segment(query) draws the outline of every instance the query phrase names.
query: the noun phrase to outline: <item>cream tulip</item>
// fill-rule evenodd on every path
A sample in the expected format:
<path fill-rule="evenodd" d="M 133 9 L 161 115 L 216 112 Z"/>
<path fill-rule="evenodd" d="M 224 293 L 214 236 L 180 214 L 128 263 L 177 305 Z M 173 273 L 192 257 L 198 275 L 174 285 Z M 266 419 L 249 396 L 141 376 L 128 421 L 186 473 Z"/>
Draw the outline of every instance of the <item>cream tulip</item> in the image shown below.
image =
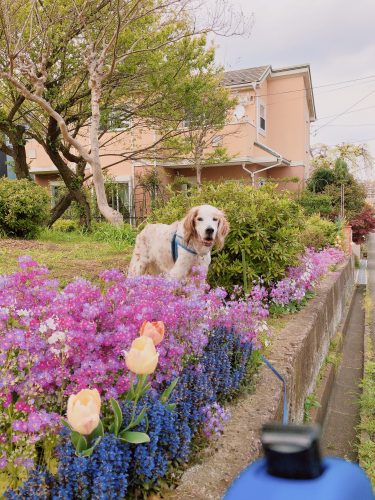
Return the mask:
<path fill-rule="evenodd" d="M 73 430 L 87 436 L 98 426 L 100 419 L 100 415 L 101 401 L 99 393 L 96 389 L 92 390 L 88 389 L 83 389 L 78 394 L 69 396 L 67 410 L 67 420 Z"/>
<path fill-rule="evenodd" d="M 125 361 L 127 366 L 130 371 L 138 375 L 148 375 L 154 372 L 158 363 L 158 359 L 159 355 L 156 351 L 153 340 L 149 337 L 145 336 L 141 336 L 133 341 L 130 350 L 125 353 Z"/>
<path fill-rule="evenodd" d="M 144 336 L 149 337 L 153 340 L 155 346 L 161 343 L 164 337 L 165 331 L 165 327 L 163 321 L 156 321 L 150 322 L 148 321 L 144 321 L 140 329 L 140 336 Z"/>

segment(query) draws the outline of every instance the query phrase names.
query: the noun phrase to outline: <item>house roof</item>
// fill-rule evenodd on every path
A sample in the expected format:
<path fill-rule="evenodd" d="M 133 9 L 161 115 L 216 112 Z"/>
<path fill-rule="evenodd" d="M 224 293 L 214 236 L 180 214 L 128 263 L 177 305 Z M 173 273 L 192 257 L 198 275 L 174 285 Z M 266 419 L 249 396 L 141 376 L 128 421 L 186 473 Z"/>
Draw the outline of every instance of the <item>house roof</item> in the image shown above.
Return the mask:
<path fill-rule="evenodd" d="M 239 85 L 249 83 L 257 82 L 261 80 L 263 75 L 265 74 L 270 67 L 269 65 L 265 66 L 262 66 L 238 70 L 228 71 L 224 73 L 223 81 L 224 85 Z"/>

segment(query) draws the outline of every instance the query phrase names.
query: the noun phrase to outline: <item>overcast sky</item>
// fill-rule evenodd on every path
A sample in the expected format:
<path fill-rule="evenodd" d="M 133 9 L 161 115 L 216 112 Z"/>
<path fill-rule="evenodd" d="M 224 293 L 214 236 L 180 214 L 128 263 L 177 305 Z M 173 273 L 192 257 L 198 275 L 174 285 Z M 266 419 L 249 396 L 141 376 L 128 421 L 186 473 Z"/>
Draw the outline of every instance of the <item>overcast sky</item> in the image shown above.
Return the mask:
<path fill-rule="evenodd" d="M 231 0 L 233 5 L 240 8 L 248 15 L 254 14 L 254 24 L 249 38 L 216 38 L 217 50 L 217 60 L 228 69 L 236 69 L 270 64 L 275 68 L 303 63 L 310 63 L 318 119 L 312 126 L 311 144 L 318 142 L 333 144 L 341 142 L 366 142 L 375 157 L 375 0 Z M 371 78 L 318 88 L 324 85 L 368 77 Z M 324 125 L 332 118 L 353 106 L 350 111 Z"/>

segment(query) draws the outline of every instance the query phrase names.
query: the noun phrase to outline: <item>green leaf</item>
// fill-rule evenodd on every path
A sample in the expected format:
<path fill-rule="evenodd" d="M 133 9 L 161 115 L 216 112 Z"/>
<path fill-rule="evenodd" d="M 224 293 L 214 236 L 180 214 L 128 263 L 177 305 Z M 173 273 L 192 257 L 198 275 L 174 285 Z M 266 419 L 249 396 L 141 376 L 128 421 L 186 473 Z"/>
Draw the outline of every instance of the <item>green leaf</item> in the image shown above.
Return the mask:
<path fill-rule="evenodd" d="M 79 433 L 75 431 L 73 431 L 71 435 L 71 440 L 75 449 L 78 454 L 82 452 L 83 450 L 87 449 L 87 441 L 85 437 Z"/>
<path fill-rule="evenodd" d="M 90 448 L 83 450 L 80 454 L 81 456 L 86 457 L 91 456 L 95 448 L 100 442 L 102 438 L 101 436 L 97 438 L 94 443 Z"/>
<path fill-rule="evenodd" d="M 72 431 L 71 436 L 71 440 L 74 447 L 76 448 L 79 440 L 81 436 L 81 434 L 75 431 Z"/>
<path fill-rule="evenodd" d="M 94 450 L 94 447 L 90 447 L 92 448 L 89 448 L 85 450 L 83 450 L 80 454 L 80 456 L 87 457 L 91 456 Z"/>
<path fill-rule="evenodd" d="M 160 400 L 163 404 L 167 401 L 176 385 L 179 379 L 178 377 L 177 377 L 162 394 L 160 398 Z"/>
<path fill-rule="evenodd" d="M 176 404 L 176 403 L 170 403 L 166 405 L 166 409 L 170 411 L 176 410 L 175 409 L 177 405 Z"/>
<path fill-rule="evenodd" d="M 110 401 L 111 406 L 114 414 L 115 419 L 114 424 L 114 432 L 115 436 L 117 436 L 121 427 L 123 419 L 123 417 L 121 409 L 118 403 L 115 399 L 111 398 Z"/>
<path fill-rule="evenodd" d="M 88 440 L 90 442 L 98 438 L 98 437 L 102 437 L 104 434 L 104 429 L 103 424 L 101 420 L 99 420 L 99 424 L 98 425 L 92 432 L 89 436 Z"/>
<path fill-rule="evenodd" d="M 149 436 L 145 433 L 141 432 L 127 431 L 122 431 L 119 435 L 119 439 L 122 441 L 134 444 L 140 444 L 150 442 L 150 440 Z"/>
<path fill-rule="evenodd" d="M 129 425 L 125 428 L 125 432 L 126 431 L 137 426 L 143 419 L 145 416 L 145 415 L 147 408 L 148 407 L 144 406 L 138 416 L 134 421 L 129 423 Z"/>
<path fill-rule="evenodd" d="M 66 420 L 62 418 L 60 419 L 62 424 L 70 430 L 72 431 L 72 428 L 68 422 L 67 420 L 66 422 Z"/>

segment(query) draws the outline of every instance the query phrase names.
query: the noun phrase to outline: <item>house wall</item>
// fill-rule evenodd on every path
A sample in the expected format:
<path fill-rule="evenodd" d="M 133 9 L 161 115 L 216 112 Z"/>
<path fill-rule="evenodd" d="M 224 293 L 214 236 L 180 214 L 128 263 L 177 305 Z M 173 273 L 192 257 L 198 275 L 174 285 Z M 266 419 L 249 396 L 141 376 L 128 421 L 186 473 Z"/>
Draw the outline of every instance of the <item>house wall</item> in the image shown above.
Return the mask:
<path fill-rule="evenodd" d="M 306 97 L 306 89 L 303 76 L 299 75 L 293 75 L 288 77 L 270 78 L 268 84 L 268 92 L 269 94 L 267 103 L 268 117 L 267 144 L 299 167 L 291 169 L 285 168 L 284 176 L 295 175 L 301 175 L 305 179 L 308 175 L 310 160 L 310 125 L 309 112 Z M 306 168 L 302 173 L 301 169 L 303 166 Z"/>

